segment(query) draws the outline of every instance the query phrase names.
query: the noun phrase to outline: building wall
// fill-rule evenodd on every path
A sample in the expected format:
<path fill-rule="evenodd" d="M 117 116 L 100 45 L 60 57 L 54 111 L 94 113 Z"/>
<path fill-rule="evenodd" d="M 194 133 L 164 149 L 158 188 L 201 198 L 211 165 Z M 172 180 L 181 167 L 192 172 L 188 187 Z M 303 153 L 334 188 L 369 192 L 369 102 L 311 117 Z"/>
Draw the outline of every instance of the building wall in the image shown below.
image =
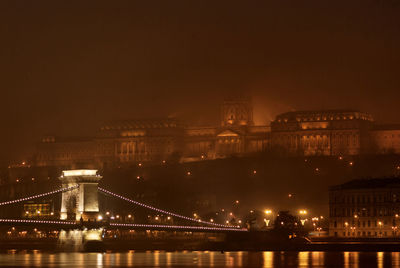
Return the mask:
<path fill-rule="evenodd" d="M 315 111 L 293 112 L 285 113 L 277 116 L 276 120 L 271 123 L 271 143 L 272 147 L 286 154 L 293 155 L 356 155 L 368 150 L 368 131 L 371 127 L 373 122 L 372 117 L 368 114 L 355 111 L 341 110 L 334 110 L 330 111 Z"/>
<path fill-rule="evenodd" d="M 378 153 L 400 153 L 400 125 L 398 129 L 380 129 L 374 130 L 370 132 L 371 142 L 372 145 L 374 150 Z"/>
<path fill-rule="evenodd" d="M 395 188 L 387 187 L 388 188 L 365 189 L 336 190 L 330 192 L 330 221 L 329 232 L 330 236 L 343 237 L 399 237 L 400 217 L 399 219 L 400 209 L 400 187 Z"/>
<path fill-rule="evenodd" d="M 244 126 L 253 125 L 253 108 L 250 100 L 240 99 L 241 100 L 236 100 L 224 101 L 221 107 L 221 127 L 230 126 Z"/>
<path fill-rule="evenodd" d="M 87 165 L 94 162 L 95 156 L 95 144 L 92 139 L 85 138 L 75 139 L 62 139 L 58 140 L 54 137 L 46 137 L 42 139 L 42 142 L 38 144 L 38 146 L 35 159 L 36 159 L 35 166 L 59 166 L 72 167 L 75 165 Z"/>

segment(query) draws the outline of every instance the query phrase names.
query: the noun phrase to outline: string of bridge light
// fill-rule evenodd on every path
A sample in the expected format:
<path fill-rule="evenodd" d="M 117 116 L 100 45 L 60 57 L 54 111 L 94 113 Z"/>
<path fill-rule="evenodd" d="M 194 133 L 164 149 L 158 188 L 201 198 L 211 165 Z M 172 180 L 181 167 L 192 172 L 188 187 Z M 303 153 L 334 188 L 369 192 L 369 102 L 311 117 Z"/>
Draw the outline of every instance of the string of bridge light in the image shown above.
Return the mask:
<path fill-rule="evenodd" d="M 79 185 L 75 185 L 71 186 L 63 188 L 45 193 L 40 194 L 28 197 L 2 202 L 0 202 L 0 206 L 12 204 L 20 202 L 22 202 L 38 198 L 54 194 L 61 192 L 72 190 L 79 187 Z"/>
<path fill-rule="evenodd" d="M 141 224 L 134 224 L 114 223 L 110 223 L 110 226 L 121 227 L 126 227 L 147 228 L 155 228 L 176 229 L 184 229 L 199 230 L 220 231 L 239 231 L 246 232 L 249 230 L 245 229 L 216 227 L 212 227 L 192 226 L 188 226 L 168 225 L 161 225 Z"/>
<path fill-rule="evenodd" d="M 174 213 L 150 206 L 139 202 L 114 193 L 100 187 L 98 187 L 99 190 L 104 193 L 108 194 L 126 201 L 137 205 L 140 206 L 165 214 L 179 218 L 199 223 L 227 228 L 233 228 L 230 226 L 205 221 L 199 220 L 201 219 L 196 219 Z M 238 228 L 240 227 L 235 227 Z"/>
<path fill-rule="evenodd" d="M 76 222 L 68 221 L 60 221 L 42 220 L 37 220 L 19 219 L 0 219 L 0 222 L 7 223 L 33 223 L 50 224 L 55 224 L 72 225 L 76 225 Z"/>

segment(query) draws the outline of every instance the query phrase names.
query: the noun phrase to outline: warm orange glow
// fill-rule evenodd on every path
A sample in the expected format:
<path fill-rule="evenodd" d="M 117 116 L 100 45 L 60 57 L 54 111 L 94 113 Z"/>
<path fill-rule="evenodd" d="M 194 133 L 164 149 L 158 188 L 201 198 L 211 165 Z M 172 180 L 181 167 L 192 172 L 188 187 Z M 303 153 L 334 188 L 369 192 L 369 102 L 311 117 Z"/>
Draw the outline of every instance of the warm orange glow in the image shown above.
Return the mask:
<path fill-rule="evenodd" d="M 299 210 L 299 214 L 304 215 L 308 214 L 307 213 L 307 210 Z"/>

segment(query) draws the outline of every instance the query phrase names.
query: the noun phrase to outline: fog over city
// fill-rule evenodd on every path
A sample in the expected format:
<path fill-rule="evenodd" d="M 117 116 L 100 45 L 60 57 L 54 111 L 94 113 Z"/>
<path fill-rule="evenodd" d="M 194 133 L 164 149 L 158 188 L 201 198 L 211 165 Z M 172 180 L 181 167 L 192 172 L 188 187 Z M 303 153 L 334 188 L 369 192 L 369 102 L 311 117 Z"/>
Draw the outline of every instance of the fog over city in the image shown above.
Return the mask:
<path fill-rule="evenodd" d="M 400 67 L 399 1 L 363 1 L 256 1 L 252 2 L 232 1 L 97 1 L 74 2 L 50 1 L 29 2 L 23 1 L 0 1 L 0 62 L 2 102 L 0 113 L 3 130 L 0 135 L 0 157 L 3 161 L 20 160 L 44 134 L 73 136 L 92 135 L 103 121 L 116 119 L 176 117 L 197 125 L 219 124 L 220 105 L 224 99 L 245 95 L 253 99 L 255 124 L 268 124 L 279 113 L 296 110 L 348 108 L 370 112 L 379 121 L 398 122 L 400 89 L 399 73 Z"/>

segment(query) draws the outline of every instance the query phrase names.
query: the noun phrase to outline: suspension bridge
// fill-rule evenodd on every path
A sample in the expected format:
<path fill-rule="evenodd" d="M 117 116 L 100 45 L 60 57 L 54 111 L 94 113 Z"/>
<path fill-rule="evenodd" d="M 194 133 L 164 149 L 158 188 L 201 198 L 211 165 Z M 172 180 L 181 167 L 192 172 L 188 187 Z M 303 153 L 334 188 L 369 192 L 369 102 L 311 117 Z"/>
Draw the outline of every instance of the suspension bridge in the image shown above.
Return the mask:
<path fill-rule="evenodd" d="M 41 198 L 58 194 L 62 195 L 61 200 L 60 219 L 54 220 L 46 220 L 15 218 L 4 218 L 0 219 L 0 225 L 11 226 L 33 226 L 37 227 L 44 226 L 52 228 L 65 230 L 80 229 L 113 229 L 146 230 L 173 231 L 226 233 L 229 232 L 247 232 L 248 230 L 237 227 L 205 221 L 190 217 L 142 203 L 100 187 L 99 188 L 98 184 L 102 177 L 97 174 L 97 170 L 65 170 L 60 178 L 62 184 L 61 188 L 48 192 L 7 201 L 0 202 L 0 207 L 6 206 Z M 135 223 L 119 223 L 102 220 L 100 216 L 98 196 L 99 193 L 122 200 L 134 206 L 138 206 L 161 214 L 180 219 L 189 223 L 186 225 L 178 225 Z M 75 219 L 71 219 L 70 215 L 75 215 Z"/>

